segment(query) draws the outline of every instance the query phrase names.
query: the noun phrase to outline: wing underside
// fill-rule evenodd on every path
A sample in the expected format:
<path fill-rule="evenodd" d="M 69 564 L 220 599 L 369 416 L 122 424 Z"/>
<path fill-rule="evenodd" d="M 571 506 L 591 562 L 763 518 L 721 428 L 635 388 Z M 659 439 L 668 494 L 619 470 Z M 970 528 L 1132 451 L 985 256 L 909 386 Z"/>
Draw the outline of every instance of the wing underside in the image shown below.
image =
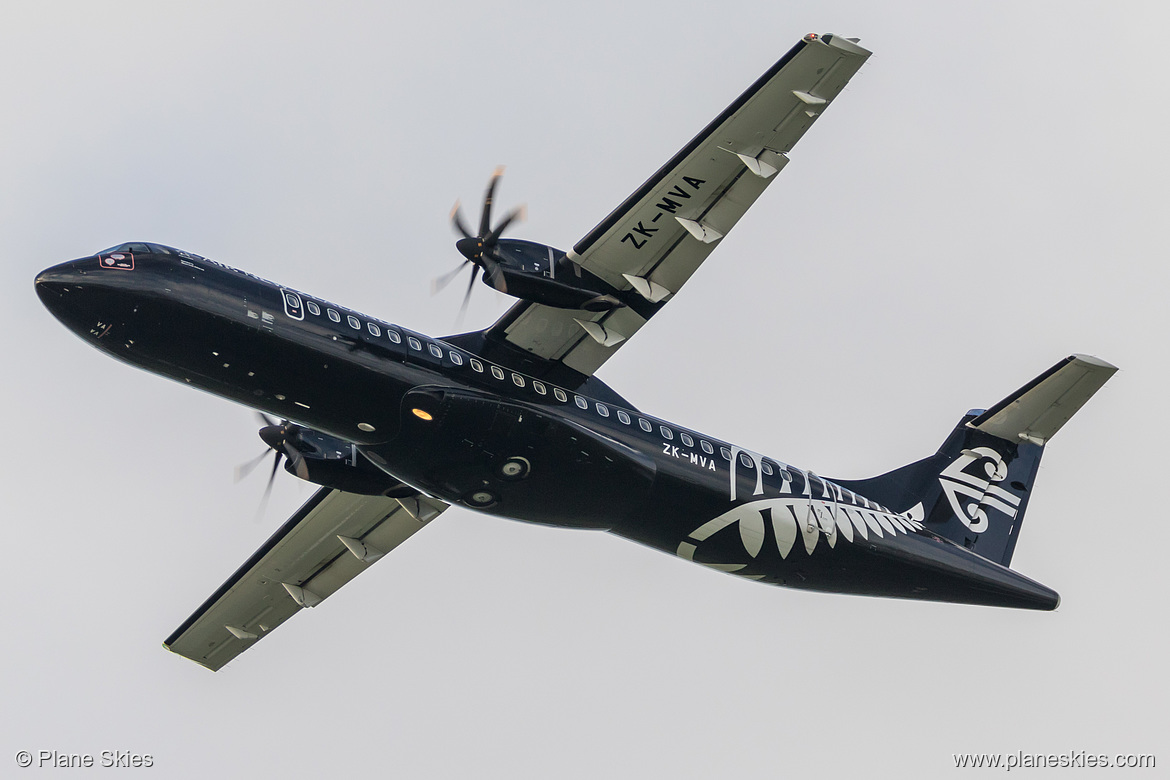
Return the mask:
<path fill-rule="evenodd" d="M 323 487 L 163 643 L 166 648 L 216 672 L 301 609 L 317 605 L 381 557 L 404 541 L 448 507 L 445 503 L 426 497 L 399 499 L 351 494 Z"/>
<path fill-rule="evenodd" d="M 809 35 L 798 44 L 572 249 L 569 257 L 619 290 L 635 290 L 649 305 L 637 311 L 627 307 L 601 313 L 566 310 L 528 302 L 518 303 L 486 333 L 487 341 L 500 341 L 544 360 L 557 362 L 588 378 L 665 303 L 671 299 L 786 164 L 788 152 L 846 85 L 870 54 L 850 39 L 829 35 L 821 37 Z"/>

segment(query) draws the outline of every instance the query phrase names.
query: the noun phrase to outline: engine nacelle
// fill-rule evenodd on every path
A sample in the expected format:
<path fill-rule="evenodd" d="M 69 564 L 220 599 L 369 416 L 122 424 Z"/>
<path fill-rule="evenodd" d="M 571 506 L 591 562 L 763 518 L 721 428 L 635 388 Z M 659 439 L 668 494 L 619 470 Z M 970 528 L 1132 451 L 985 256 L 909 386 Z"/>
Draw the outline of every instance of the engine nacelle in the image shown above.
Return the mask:
<path fill-rule="evenodd" d="M 300 463 L 287 458 L 284 467 L 288 473 L 318 485 L 356 494 L 388 496 L 394 498 L 403 498 L 417 495 L 418 491 L 398 481 L 374 465 L 359 452 L 354 444 L 308 428 L 296 426 L 287 435 L 286 440 L 301 456 Z"/>
<path fill-rule="evenodd" d="M 568 258 L 567 253 L 549 246 L 519 239 L 501 239 L 495 244 L 492 257 L 498 263 L 504 279 L 503 291 L 508 295 L 557 308 L 605 311 L 627 305 L 626 295 Z"/>

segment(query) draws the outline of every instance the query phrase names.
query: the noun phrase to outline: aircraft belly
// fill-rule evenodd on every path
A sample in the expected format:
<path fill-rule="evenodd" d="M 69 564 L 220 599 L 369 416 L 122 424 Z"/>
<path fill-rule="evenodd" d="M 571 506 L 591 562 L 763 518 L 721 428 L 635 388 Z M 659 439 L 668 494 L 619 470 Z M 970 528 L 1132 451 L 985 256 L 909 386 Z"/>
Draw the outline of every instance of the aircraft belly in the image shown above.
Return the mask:
<path fill-rule="evenodd" d="M 360 448 L 367 457 L 396 477 L 445 501 L 513 519 L 558 526 L 608 529 L 630 516 L 649 499 L 656 474 L 653 460 L 633 447 L 577 423 L 570 418 L 538 405 L 507 401 L 497 396 L 463 388 L 435 386 L 416 388 L 403 397 L 399 437 L 388 443 Z"/>

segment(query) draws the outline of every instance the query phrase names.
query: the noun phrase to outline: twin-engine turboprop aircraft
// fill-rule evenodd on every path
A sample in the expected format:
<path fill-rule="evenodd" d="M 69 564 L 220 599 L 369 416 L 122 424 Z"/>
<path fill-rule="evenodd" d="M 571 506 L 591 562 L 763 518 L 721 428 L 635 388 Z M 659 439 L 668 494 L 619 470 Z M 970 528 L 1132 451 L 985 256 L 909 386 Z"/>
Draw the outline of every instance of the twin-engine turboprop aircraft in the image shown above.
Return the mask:
<path fill-rule="evenodd" d="M 1051 610 L 1060 603 L 1057 593 L 1008 568 L 1045 444 L 1116 369 L 1095 357 L 1069 356 L 995 406 L 965 414 L 936 454 L 893 472 L 863 481 L 831 480 L 640 411 L 597 378 L 596 371 L 669 301 L 788 161 L 788 153 L 870 55 L 853 38 L 808 35 L 569 252 L 500 237 L 514 216 L 491 228 L 492 181 L 476 233 L 455 213 L 459 250 L 487 284 L 521 298 L 496 324 L 482 331 L 437 340 L 184 251 L 134 241 L 45 271 L 35 279 L 38 295 L 54 315 L 86 341 L 119 359 L 271 414 L 260 434 L 289 472 L 323 487 L 164 642 L 172 650 L 216 671 L 303 607 L 313 607 L 452 505 L 535 523 L 602 529 L 716 569 L 772 584 L 820 591 Z"/>

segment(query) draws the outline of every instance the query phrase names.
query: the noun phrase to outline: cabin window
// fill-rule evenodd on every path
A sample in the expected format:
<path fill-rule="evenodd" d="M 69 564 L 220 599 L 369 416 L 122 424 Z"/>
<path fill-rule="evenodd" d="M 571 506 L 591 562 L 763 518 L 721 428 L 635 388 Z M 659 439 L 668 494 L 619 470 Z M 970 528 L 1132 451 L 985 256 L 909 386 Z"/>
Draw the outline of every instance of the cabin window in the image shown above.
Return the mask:
<path fill-rule="evenodd" d="M 511 377 L 514 384 L 518 387 L 523 388 L 525 384 L 524 378 L 520 375 L 515 373 L 512 373 Z"/>
<path fill-rule="evenodd" d="M 339 313 L 331 308 L 326 311 L 330 320 L 336 323 L 340 323 L 341 319 Z"/>
<path fill-rule="evenodd" d="M 361 324 L 357 318 L 351 315 L 347 315 L 347 321 L 351 328 L 358 330 L 362 329 L 361 328 Z"/>
<path fill-rule="evenodd" d="M 463 360 L 462 356 L 458 353 L 451 350 L 448 354 L 451 361 L 454 365 L 459 366 L 463 365 Z"/>
<path fill-rule="evenodd" d="M 546 395 L 547 391 L 545 386 L 543 383 L 534 380 L 532 384 L 533 388 L 538 394 L 542 395 Z"/>
<path fill-rule="evenodd" d="M 650 422 L 642 418 L 639 418 L 639 425 L 643 431 L 648 432 L 648 433 L 653 431 L 653 428 Z"/>
<path fill-rule="evenodd" d="M 782 467 L 780 470 L 780 475 L 783 481 L 788 482 L 792 482 L 793 478 L 791 474 L 787 469 Z"/>
<path fill-rule="evenodd" d="M 730 450 L 726 447 L 720 447 L 720 453 L 725 460 L 731 461 L 732 459 Z"/>
<path fill-rule="evenodd" d="M 764 460 L 761 463 L 762 472 L 766 475 L 773 475 L 773 469 L 771 465 L 768 461 Z"/>
<path fill-rule="evenodd" d="M 742 452 L 739 455 L 739 460 L 742 465 L 747 468 L 754 468 L 755 466 L 754 460 L 748 455 Z"/>
<path fill-rule="evenodd" d="M 584 410 L 588 410 L 588 403 L 586 399 L 579 396 L 575 396 L 574 398 L 576 406 Z"/>
<path fill-rule="evenodd" d="M 567 396 L 564 391 L 559 388 L 554 388 L 554 395 L 556 399 L 561 402 L 567 402 Z"/>
<path fill-rule="evenodd" d="M 714 450 L 711 444 L 705 440 L 700 440 L 700 444 L 701 448 L 705 453 L 709 454 L 713 454 Z"/>
<path fill-rule="evenodd" d="M 473 370 L 477 372 L 482 373 L 484 369 L 483 364 L 478 360 L 474 358 L 470 358 L 470 364 Z"/>
<path fill-rule="evenodd" d="M 492 366 L 491 371 L 492 375 L 498 380 L 504 380 L 505 376 L 503 371 L 500 367 L 496 366 Z"/>
<path fill-rule="evenodd" d="M 443 357 L 443 353 L 441 349 L 437 346 L 432 344 L 428 344 L 428 349 L 431 354 L 436 357 L 441 359 Z"/>
<path fill-rule="evenodd" d="M 609 417 L 610 413 L 607 407 L 600 403 L 596 403 L 595 406 L 598 414 L 603 417 Z"/>
<path fill-rule="evenodd" d="M 381 330 L 378 325 L 371 322 L 367 324 L 368 331 L 372 335 L 378 338 L 381 334 Z"/>
<path fill-rule="evenodd" d="M 307 301 L 306 304 L 308 310 L 312 315 L 317 316 L 321 315 L 321 310 L 317 304 L 311 301 Z"/>
<path fill-rule="evenodd" d="M 401 344 L 401 338 L 399 334 L 395 331 L 387 329 L 387 335 L 390 341 L 396 344 Z"/>
<path fill-rule="evenodd" d="M 408 343 L 411 349 L 418 351 L 422 351 L 422 344 L 417 338 L 413 337 L 408 337 Z"/>
<path fill-rule="evenodd" d="M 694 447 L 694 441 L 688 434 L 684 432 L 680 432 L 680 439 L 685 446 L 690 447 Z"/>
<path fill-rule="evenodd" d="M 632 422 L 628 414 L 624 411 L 618 410 L 617 415 L 618 420 L 623 424 L 628 425 Z"/>
<path fill-rule="evenodd" d="M 665 426 L 660 426 L 660 432 L 663 438 L 667 440 L 673 440 L 673 433 L 670 429 Z"/>

